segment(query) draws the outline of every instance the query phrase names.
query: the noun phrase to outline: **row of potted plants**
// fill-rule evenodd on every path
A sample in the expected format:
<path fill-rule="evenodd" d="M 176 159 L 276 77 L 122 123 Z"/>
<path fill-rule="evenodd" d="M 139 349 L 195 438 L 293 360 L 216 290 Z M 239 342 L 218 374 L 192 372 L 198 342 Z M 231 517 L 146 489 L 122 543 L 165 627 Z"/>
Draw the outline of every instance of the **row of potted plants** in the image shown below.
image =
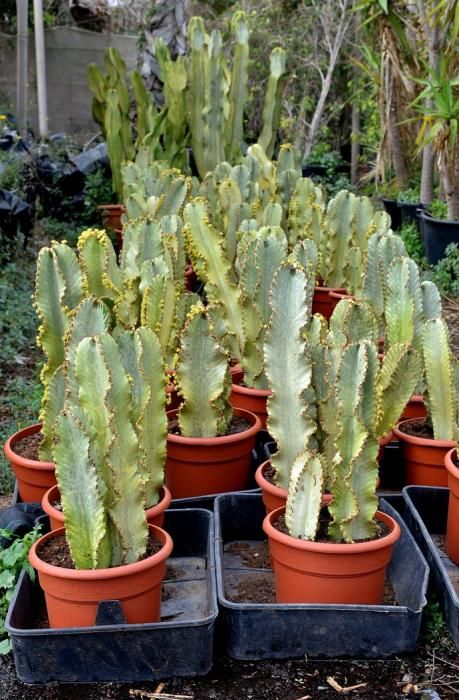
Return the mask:
<path fill-rule="evenodd" d="M 77 256 L 67 245 L 58 243 L 40 252 L 35 300 L 40 318 L 39 343 L 45 352 L 41 454 L 56 471 L 68 540 L 86 533 L 81 550 L 89 563 L 104 572 L 110 563 L 142 564 L 148 533 L 146 510 L 159 498 L 164 462 L 173 497 L 244 488 L 250 452 L 262 421 L 238 405 L 238 390 L 231 380 L 230 359 L 241 361 L 247 394 L 261 391 L 269 429 L 279 448 L 272 462 L 284 488 L 291 483 L 285 526 L 303 542 L 315 539 L 324 483 L 332 489 L 330 534 L 340 543 L 326 545 L 346 552 L 354 540 L 366 539 L 364 551 L 381 528 L 374 522 L 378 443 L 391 429 L 421 382 L 431 379 L 431 346 L 443 327 L 438 294 L 431 283 L 420 284 L 416 266 L 403 253 L 384 216 L 373 212 L 369 201 L 343 191 L 325 208 L 315 187 L 298 173 L 291 148 L 285 147 L 276 168 L 256 147 L 236 169 L 224 163 L 199 186 L 208 198 L 191 198 L 197 187 L 176 173 L 146 168 L 152 182 L 165 187 L 164 196 L 150 195 L 147 218 L 129 218 L 129 201 L 120 262 L 103 231 L 87 231 L 80 237 Z M 357 298 L 338 301 L 328 327 L 324 317 L 312 315 L 315 281 L 320 274 L 323 280 L 348 286 Z M 195 472 L 206 461 L 216 476 L 216 451 L 229 445 L 221 470 L 227 479 L 222 485 L 200 486 Z M 185 248 L 205 286 L 207 307 L 184 288 Z M 166 417 L 166 369 L 172 370 L 179 406 Z M 184 457 L 186 439 L 199 451 L 190 461 Z M 183 468 L 187 491 L 179 491 L 178 470 Z M 228 432 L 233 417 L 247 421 Z M 248 448 L 238 448 L 240 435 L 248 436 Z M 84 571 L 84 578 L 95 578 L 98 570 Z M 83 517 L 83 524 L 74 525 L 73 516 Z M 69 544 L 73 556 L 81 544 Z M 156 539 L 168 540 L 151 527 Z M 381 332 L 384 336 L 384 354 L 381 358 Z M 376 601 L 377 593 L 364 600 Z"/>

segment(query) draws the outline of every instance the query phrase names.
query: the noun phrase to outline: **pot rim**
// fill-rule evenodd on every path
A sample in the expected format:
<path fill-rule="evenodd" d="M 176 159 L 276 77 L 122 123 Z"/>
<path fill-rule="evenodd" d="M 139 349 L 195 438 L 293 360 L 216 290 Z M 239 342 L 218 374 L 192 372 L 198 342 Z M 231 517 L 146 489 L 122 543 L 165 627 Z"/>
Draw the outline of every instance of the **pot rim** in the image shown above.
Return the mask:
<path fill-rule="evenodd" d="M 335 299 L 336 298 L 341 299 L 339 300 L 346 299 L 355 299 L 355 296 L 347 292 L 347 290 L 343 291 L 339 290 L 336 290 L 331 288 L 329 292 L 328 291 L 329 296 Z"/>
<path fill-rule="evenodd" d="M 59 485 L 55 484 L 44 493 L 41 503 L 42 508 L 46 514 L 64 523 L 64 516 L 63 511 L 54 507 L 51 502 L 54 496 L 60 495 Z M 170 490 L 163 484 L 160 491 L 160 499 L 155 505 L 145 509 L 145 511 L 150 517 L 155 515 L 155 511 L 169 508 L 172 498 Z M 164 509 L 164 504 L 166 505 Z"/>
<path fill-rule="evenodd" d="M 376 511 L 374 518 L 380 520 L 391 528 L 388 534 L 376 539 L 363 542 L 353 543 L 327 543 L 304 540 L 282 533 L 274 527 L 272 523 L 281 515 L 285 512 L 285 505 L 273 511 L 264 518 L 263 523 L 263 529 L 267 536 L 272 539 L 285 546 L 289 546 L 304 551 L 312 551 L 318 554 L 331 554 L 350 555 L 361 554 L 378 549 L 382 549 L 395 543 L 401 537 L 401 530 L 397 521 L 387 514 L 381 511 Z"/>
<path fill-rule="evenodd" d="M 173 548 L 173 541 L 169 534 L 163 529 L 154 525 L 148 524 L 149 534 L 155 533 L 155 539 L 159 539 L 162 543 L 161 550 L 137 562 L 108 568 L 92 569 L 70 569 L 53 565 L 42 560 L 37 553 L 41 545 L 47 540 L 60 535 L 65 535 L 65 528 L 63 527 L 45 534 L 33 544 L 29 552 L 29 560 L 34 569 L 45 575 L 68 580 L 96 581 L 113 579 L 128 576 L 145 571 L 170 556 Z"/>
<path fill-rule="evenodd" d="M 125 213 L 126 209 L 124 205 L 122 204 L 99 204 L 101 205 L 97 205 L 97 208 L 101 210 L 109 211 L 118 210 L 122 210 L 122 213 Z"/>
<path fill-rule="evenodd" d="M 213 446 L 227 444 L 236 443 L 256 435 L 261 429 L 261 421 L 259 417 L 253 413 L 244 409 L 234 408 L 233 413 L 238 416 L 247 420 L 252 425 L 247 429 L 238 433 L 210 438 L 194 437 L 186 437 L 167 432 L 167 441 L 181 445 L 206 446 Z M 174 409 L 166 413 L 168 419 L 176 416 L 178 409 Z"/>
<path fill-rule="evenodd" d="M 332 292 L 340 294 L 348 294 L 348 290 L 345 288 L 327 287 L 329 286 L 320 285 L 316 284 L 314 287 L 314 291 L 323 291 L 323 292 L 328 294 Z"/>
<path fill-rule="evenodd" d="M 444 463 L 447 470 L 454 478 L 459 479 L 459 469 L 454 463 L 452 457 L 454 452 L 457 452 L 457 447 L 453 447 L 452 449 L 447 452 L 444 459 Z"/>
<path fill-rule="evenodd" d="M 393 429 L 394 433 L 400 441 L 419 446 L 430 447 L 446 448 L 450 449 L 456 446 L 456 441 L 435 439 L 433 438 L 423 438 L 410 435 L 399 429 L 402 426 L 408 423 L 421 420 L 425 421 L 425 419 L 415 418 L 400 421 Z"/>
<path fill-rule="evenodd" d="M 265 491 L 271 494 L 279 497 L 283 497 L 287 498 L 288 493 L 288 489 L 273 484 L 267 480 L 264 476 L 264 469 L 271 465 L 271 461 L 269 459 L 264 462 L 256 469 L 255 476 L 256 483 Z"/>
<path fill-rule="evenodd" d="M 54 462 L 41 461 L 23 457 L 14 451 L 13 446 L 24 438 L 37 433 L 41 431 L 42 423 L 35 423 L 19 430 L 12 435 L 6 440 L 3 448 L 6 458 L 10 461 L 22 467 L 31 468 L 44 471 L 54 471 L 55 467 Z"/>
<path fill-rule="evenodd" d="M 232 390 L 234 393 L 238 393 L 242 394 L 249 395 L 260 398 L 268 398 L 272 395 L 272 391 L 268 389 L 268 390 L 257 389 L 236 384 L 232 383 Z"/>

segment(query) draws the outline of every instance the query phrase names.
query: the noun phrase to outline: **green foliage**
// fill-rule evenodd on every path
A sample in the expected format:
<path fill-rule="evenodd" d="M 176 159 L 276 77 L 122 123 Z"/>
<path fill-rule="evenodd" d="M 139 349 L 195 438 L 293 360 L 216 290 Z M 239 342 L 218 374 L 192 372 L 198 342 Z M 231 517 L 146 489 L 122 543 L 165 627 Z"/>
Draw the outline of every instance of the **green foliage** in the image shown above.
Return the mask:
<path fill-rule="evenodd" d="M 85 179 L 84 194 L 84 210 L 82 216 L 82 223 L 89 225 L 95 223 L 100 219 L 100 214 L 97 207 L 102 204 L 115 203 L 115 194 L 112 189 L 112 184 L 110 179 L 103 168 L 98 168 L 87 175 Z"/>
<path fill-rule="evenodd" d="M 418 204 L 420 201 L 420 196 L 419 185 L 415 186 L 409 187 L 399 192 L 397 200 L 404 203 Z"/>
<path fill-rule="evenodd" d="M 13 433 L 36 420 L 39 410 L 41 395 L 41 388 L 37 371 L 34 367 L 36 353 L 33 342 L 37 327 L 37 318 L 31 302 L 31 296 L 33 289 L 33 262 L 31 254 L 25 253 L 19 261 L 5 265 L 0 270 L 0 329 L 2 340 L 2 349 L 0 361 L 0 377 L 1 381 L 0 400 L 0 412 L 2 416 L 0 427 L 0 442 L 2 443 Z M 14 481 L 9 463 L 1 450 L 0 457 L 0 493 L 9 493 L 12 489 Z"/>
<path fill-rule="evenodd" d="M 442 294 L 446 296 L 459 297 L 459 246 L 455 243 L 451 243 L 446 248 L 444 258 L 438 262 L 436 266 L 434 266 L 430 277 L 437 286 Z"/>
<path fill-rule="evenodd" d="M 4 537 L 12 540 L 10 545 L 6 548 L 0 548 L 0 655 L 6 654 L 12 649 L 4 627 L 4 622 L 9 604 L 13 596 L 16 584 L 22 569 L 25 569 L 31 579 L 34 580 L 35 574 L 34 570 L 28 560 L 28 553 L 33 543 L 41 536 L 40 527 L 35 527 L 33 530 L 21 537 L 15 535 L 6 530 L 0 529 L 0 537 Z"/>
<path fill-rule="evenodd" d="M 397 231 L 397 235 L 401 238 L 405 245 L 407 254 L 413 259 L 420 268 L 426 268 L 427 264 L 427 261 L 424 254 L 424 247 L 419 230 L 415 223 L 406 223 Z"/>
<path fill-rule="evenodd" d="M 448 218 L 448 210 L 447 203 L 441 200 L 437 199 L 431 202 L 428 207 L 428 213 L 434 218 L 443 220 Z"/>

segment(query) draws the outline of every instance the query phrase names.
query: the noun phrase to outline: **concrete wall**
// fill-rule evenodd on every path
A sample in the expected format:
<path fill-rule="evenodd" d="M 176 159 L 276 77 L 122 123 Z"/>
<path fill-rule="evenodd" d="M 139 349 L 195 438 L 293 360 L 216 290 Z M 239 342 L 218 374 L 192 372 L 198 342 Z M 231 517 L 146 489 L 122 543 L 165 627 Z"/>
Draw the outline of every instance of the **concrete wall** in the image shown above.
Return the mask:
<path fill-rule="evenodd" d="M 116 47 L 125 59 L 129 71 L 135 67 L 137 52 L 136 48 L 137 36 L 97 33 L 70 27 L 58 27 L 46 31 L 45 36 L 49 126 L 50 133 L 67 132 L 82 142 L 98 130 L 91 116 L 91 108 L 92 96 L 87 85 L 86 70 L 88 63 L 95 62 L 102 66 L 105 47 Z M 15 113 L 16 109 L 16 42 L 15 37 L 0 34 L 0 108 Z M 38 124 L 34 43 L 33 36 L 29 38 L 29 71 L 28 116 L 29 124 L 36 133 Z"/>

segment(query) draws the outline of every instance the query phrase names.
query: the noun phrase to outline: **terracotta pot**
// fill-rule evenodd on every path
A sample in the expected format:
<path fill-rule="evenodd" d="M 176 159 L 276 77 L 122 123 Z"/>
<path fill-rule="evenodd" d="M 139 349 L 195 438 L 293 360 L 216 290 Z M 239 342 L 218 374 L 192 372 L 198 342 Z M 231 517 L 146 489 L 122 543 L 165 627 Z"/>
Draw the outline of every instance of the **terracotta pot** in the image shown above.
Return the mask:
<path fill-rule="evenodd" d="M 352 295 L 346 292 L 333 290 L 329 292 L 329 296 L 334 300 L 336 300 L 336 304 L 343 299 L 355 299 L 354 295 Z"/>
<path fill-rule="evenodd" d="M 51 530 L 56 530 L 61 528 L 65 525 L 63 512 L 52 504 L 60 501 L 60 494 L 58 486 L 56 484 L 46 492 L 43 497 L 41 502 L 42 508 L 49 517 Z M 146 510 L 146 517 L 148 524 L 155 525 L 158 527 L 162 527 L 164 519 L 164 513 L 170 505 L 171 501 L 171 495 L 167 487 L 163 487 L 161 490 L 159 503 Z"/>
<path fill-rule="evenodd" d="M 119 600 L 128 624 L 137 624 L 158 621 L 160 617 L 161 585 L 165 574 L 167 557 L 171 554 L 173 546 L 172 540 L 168 533 L 158 527 L 149 525 L 150 533 L 162 543 L 162 549 L 155 554 L 135 563 L 106 569 L 84 570 L 68 569 L 48 564 L 39 558 L 40 547 L 49 539 L 65 533 L 64 528 L 46 534 L 33 545 L 29 553 L 29 561 L 37 571 L 40 585 L 44 592 L 50 628 L 94 626 L 98 605 L 101 600 Z"/>
<path fill-rule="evenodd" d="M 351 544 L 339 544 L 314 542 L 298 539 L 278 531 L 273 525 L 284 512 L 286 508 L 279 508 L 265 517 L 263 524 L 263 529 L 268 537 L 271 556 L 273 557 L 276 586 L 276 599 L 278 603 L 360 604 L 375 605 L 382 603 L 386 567 L 391 558 L 393 544 L 400 538 L 400 528 L 397 522 L 384 513 L 377 511 L 375 518 L 389 527 L 390 533 L 376 540 Z"/>
<path fill-rule="evenodd" d="M 245 410 L 255 414 L 261 420 L 261 429 L 266 429 L 267 425 L 267 398 L 273 393 L 269 390 L 260 390 L 247 387 L 233 383 L 230 398 L 231 405 L 235 408 Z"/>
<path fill-rule="evenodd" d="M 115 231 L 122 228 L 121 217 L 126 211 L 124 205 L 118 204 L 108 204 L 106 205 L 99 205 L 98 208 L 101 212 L 104 226 L 105 226 L 113 231 Z"/>
<path fill-rule="evenodd" d="M 270 467 L 270 461 L 268 460 L 258 467 L 255 474 L 255 479 L 262 492 L 262 500 L 265 506 L 266 514 L 268 514 L 280 507 L 285 507 L 288 494 L 288 489 L 277 486 L 266 479 L 264 475 L 265 470 Z M 322 505 L 326 506 L 332 501 L 332 495 L 328 493 L 322 495 Z"/>
<path fill-rule="evenodd" d="M 312 305 L 312 313 L 320 313 L 329 321 L 335 307 L 339 302 L 341 298 L 337 295 L 347 295 L 347 290 L 343 288 L 332 288 L 321 286 L 315 286 L 314 291 Z M 334 292 L 335 296 L 331 297 L 330 292 Z"/>
<path fill-rule="evenodd" d="M 17 481 L 19 496 L 23 502 L 40 502 L 45 492 L 52 486 L 56 484 L 55 470 L 55 466 L 53 462 L 46 462 L 25 458 L 19 455 L 14 452 L 14 445 L 29 436 L 41 432 L 41 424 L 34 424 L 19 431 L 6 440 L 4 447 L 4 453 L 7 459 L 9 460 Z"/>
<path fill-rule="evenodd" d="M 378 465 L 379 463 L 380 466 L 384 456 L 385 447 L 394 439 L 394 434 L 391 430 L 388 434 L 379 440 L 379 449 L 377 457 Z"/>
<path fill-rule="evenodd" d="M 185 269 L 185 284 L 186 290 L 190 291 L 194 291 L 196 286 L 197 280 L 198 279 L 194 270 L 191 263 L 187 263 Z"/>
<path fill-rule="evenodd" d="M 400 428 L 416 419 L 409 421 L 402 421 L 394 430 L 394 434 L 400 442 L 405 468 L 405 484 L 410 485 L 421 485 L 443 487 L 448 486 L 447 472 L 444 465 L 445 454 L 457 445 L 455 441 L 439 440 L 418 437 L 406 434 Z"/>
<path fill-rule="evenodd" d="M 165 471 L 165 481 L 174 499 L 246 489 L 250 469 L 252 448 L 254 448 L 256 435 L 261 428 L 261 422 L 257 416 L 241 409 L 235 409 L 234 414 L 248 421 L 250 428 L 240 433 L 212 438 L 190 438 L 169 433 L 167 439 L 167 457 Z M 176 416 L 177 410 L 167 413 L 170 419 Z"/>
<path fill-rule="evenodd" d="M 402 421 L 413 419 L 422 419 L 426 418 L 427 414 L 423 396 L 421 395 L 413 395 L 408 403 L 405 408 L 400 419 Z"/>
<path fill-rule="evenodd" d="M 446 533 L 446 551 L 451 560 L 459 566 L 459 470 L 453 461 L 453 455 L 456 456 L 456 448 L 449 451 L 445 456 L 445 465 L 447 472 L 449 492 L 449 500 Z"/>
<path fill-rule="evenodd" d="M 243 380 L 244 376 L 244 371 L 239 363 L 234 365 L 230 365 L 230 368 L 232 380 L 232 384 L 240 385 Z"/>
<path fill-rule="evenodd" d="M 116 244 L 118 255 L 121 251 L 123 246 L 123 235 L 122 228 L 116 228 L 114 232 L 115 232 L 116 238 Z"/>

